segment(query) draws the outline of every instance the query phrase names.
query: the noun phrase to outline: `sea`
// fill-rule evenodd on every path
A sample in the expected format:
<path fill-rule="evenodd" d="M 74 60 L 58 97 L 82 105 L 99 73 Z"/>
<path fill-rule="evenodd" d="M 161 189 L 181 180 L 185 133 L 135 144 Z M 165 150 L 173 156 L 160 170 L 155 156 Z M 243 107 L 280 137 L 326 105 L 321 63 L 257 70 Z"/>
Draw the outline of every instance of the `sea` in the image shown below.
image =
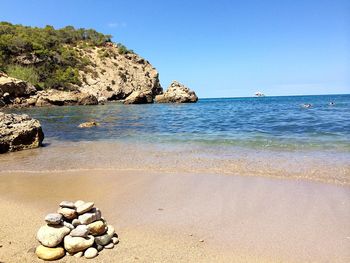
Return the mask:
<path fill-rule="evenodd" d="M 350 95 L 319 95 L 315 96 L 297 96 L 200 99 L 196 104 L 160 104 L 124 105 L 120 103 L 111 102 L 104 105 L 90 106 L 75 106 L 11 109 L 10 112 L 27 114 L 41 122 L 45 136 L 44 147 L 40 149 L 2 155 L 0 159 L 1 170 L 77 169 L 84 167 L 117 168 L 134 167 L 138 161 L 137 168 L 154 167 L 181 169 L 182 165 L 197 171 L 203 168 L 212 171 L 213 167 L 220 172 L 227 172 L 227 167 L 232 170 L 232 165 L 244 161 L 252 166 L 270 163 L 273 171 L 278 167 L 281 171 L 302 170 L 297 175 L 303 177 L 303 173 L 322 169 L 330 172 L 322 177 L 330 177 L 336 181 L 350 182 Z M 94 120 L 99 126 L 88 128 L 78 128 L 79 124 Z M 241 175 L 248 165 L 238 166 L 237 170 Z M 311 103 L 311 107 L 304 106 Z"/>

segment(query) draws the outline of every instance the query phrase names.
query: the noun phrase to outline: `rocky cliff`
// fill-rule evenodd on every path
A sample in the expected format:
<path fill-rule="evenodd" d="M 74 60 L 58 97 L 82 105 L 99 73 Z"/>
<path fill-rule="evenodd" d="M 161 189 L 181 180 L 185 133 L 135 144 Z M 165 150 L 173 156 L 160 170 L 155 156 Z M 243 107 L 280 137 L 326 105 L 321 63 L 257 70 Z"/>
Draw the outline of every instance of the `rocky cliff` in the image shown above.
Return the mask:
<path fill-rule="evenodd" d="M 109 100 L 126 100 L 126 103 L 152 103 L 155 96 L 162 93 L 162 88 L 159 81 L 157 70 L 145 59 L 133 53 L 121 54 L 118 50 L 118 46 L 109 42 L 105 47 L 85 49 L 77 49 L 78 52 L 91 61 L 91 64 L 87 66 L 84 70 L 79 72 L 82 84 L 79 88 L 81 92 L 94 95 L 101 101 L 104 99 Z M 143 97 L 140 99 L 130 99 L 136 97 Z"/>
<path fill-rule="evenodd" d="M 76 28 L 69 26 L 59 29 L 49 26 L 43 28 L 22 26 L 0 21 L 0 108 L 5 106 L 12 107 L 61 105 L 91 105 L 102 104 L 108 101 L 120 101 L 126 104 L 133 104 L 152 103 L 157 95 L 164 94 L 159 81 L 157 70 L 146 60 L 125 47 L 124 45 L 111 42 L 111 36 L 100 33 L 92 29 Z M 196 97 L 192 91 L 188 91 L 186 87 L 171 87 L 163 97 L 159 97 L 159 102 L 196 102 Z"/>
<path fill-rule="evenodd" d="M 0 75 L 0 107 L 5 105 L 16 106 L 41 106 L 56 105 L 60 106 L 65 105 L 94 105 L 108 101 L 123 101 L 127 104 L 135 103 L 152 103 L 156 95 L 161 94 L 162 90 L 159 80 L 157 70 L 145 59 L 133 53 L 119 54 L 117 45 L 111 43 L 102 47 L 74 48 L 82 58 L 89 62 L 87 66 L 79 72 L 80 85 L 74 84 L 70 85 L 70 90 L 54 89 L 46 89 L 42 91 L 37 91 L 33 85 L 27 82 L 10 77 L 2 72 Z"/>

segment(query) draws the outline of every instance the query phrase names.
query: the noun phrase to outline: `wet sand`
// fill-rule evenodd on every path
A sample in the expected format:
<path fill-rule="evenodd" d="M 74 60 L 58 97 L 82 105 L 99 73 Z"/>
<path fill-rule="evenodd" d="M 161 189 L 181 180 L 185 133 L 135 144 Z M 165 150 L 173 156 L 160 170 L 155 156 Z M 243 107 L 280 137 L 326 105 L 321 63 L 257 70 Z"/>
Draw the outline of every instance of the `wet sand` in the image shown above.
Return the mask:
<path fill-rule="evenodd" d="M 198 173 L 157 173 L 139 170 L 125 171 L 108 170 L 78 171 L 24 172 L 0 172 L 0 206 L 1 210 L 0 225 L 0 262 L 40 262 L 33 253 L 33 248 L 38 244 L 35 238 L 36 231 L 42 225 L 45 214 L 54 211 L 61 200 L 94 200 L 108 222 L 115 226 L 121 240 L 116 249 L 103 251 L 93 262 L 350 262 L 350 188 L 346 185 L 335 185 L 303 180 L 284 180 L 273 178 L 238 176 Z M 80 262 L 80 260 L 66 256 L 61 262 Z"/>

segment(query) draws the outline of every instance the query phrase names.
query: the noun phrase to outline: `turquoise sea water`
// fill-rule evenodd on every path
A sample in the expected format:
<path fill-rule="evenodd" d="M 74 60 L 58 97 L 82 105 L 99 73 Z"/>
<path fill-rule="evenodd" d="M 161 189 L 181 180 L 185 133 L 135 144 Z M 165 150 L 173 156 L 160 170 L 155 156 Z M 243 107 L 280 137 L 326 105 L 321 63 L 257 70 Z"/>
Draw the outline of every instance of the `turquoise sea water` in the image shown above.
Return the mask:
<path fill-rule="evenodd" d="M 136 141 L 154 143 L 172 143 L 176 144 L 189 143 L 211 145 L 229 145 L 257 149 L 288 150 L 327 150 L 345 152 L 350 152 L 350 95 L 324 95 L 320 96 L 299 96 L 277 97 L 201 99 L 197 104 L 159 104 L 137 105 L 124 105 L 117 103 L 95 106 L 76 106 L 20 109 L 14 111 L 28 114 L 41 121 L 47 141 L 128 141 Z M 89 129 L 76 128 L 80 123 L 92 120 L 99 122 L 100 126 Z M 311 108 L 301 107 L 305 103 L 313 104 Z M 336 105 L 328 105 L 332 100 Z"/>

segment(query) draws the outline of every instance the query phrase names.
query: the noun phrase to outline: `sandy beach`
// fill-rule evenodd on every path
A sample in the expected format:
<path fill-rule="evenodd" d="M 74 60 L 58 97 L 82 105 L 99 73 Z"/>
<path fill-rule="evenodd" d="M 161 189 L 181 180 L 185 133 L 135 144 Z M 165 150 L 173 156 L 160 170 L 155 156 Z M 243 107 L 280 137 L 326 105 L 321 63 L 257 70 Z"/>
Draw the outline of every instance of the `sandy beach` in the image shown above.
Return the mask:
<path fill-rule="evenodd" d="M 115 227 L 120 239 L 117 249 L 102 251 L 95 262 L 350 262 L 350 187 L 322 183 L 259 177 L 229 176 L 214 174 L 196 174 L 152 173 L 140 170 L 128 171 L 97 170 L 93 171 L 17 172 L 2 173 L 0 177 L 0 205 L 1 209 L 0 250 L 0 262 L 40 262 L 33 252 L 38 243 L 35 238 L 36 231 L 43 223 L 43 219 L 46 213 L 55 211 L 58 202 L 64 199 L 94 201 L 100 208 L 105 218 Z M 78 259 L 66 256 L 61 262 L 77 262 Z"/>

